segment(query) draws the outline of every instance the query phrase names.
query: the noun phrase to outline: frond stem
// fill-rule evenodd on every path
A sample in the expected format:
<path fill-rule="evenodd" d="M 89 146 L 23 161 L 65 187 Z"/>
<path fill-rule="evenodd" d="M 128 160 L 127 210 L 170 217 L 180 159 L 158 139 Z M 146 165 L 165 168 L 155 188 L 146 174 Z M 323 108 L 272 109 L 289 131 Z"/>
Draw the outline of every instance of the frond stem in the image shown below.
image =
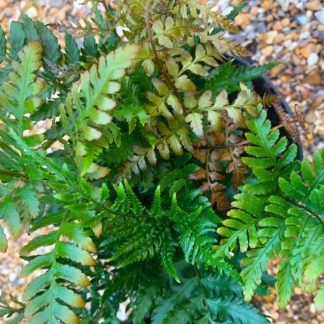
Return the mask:
<path fill-rule="evenodd" d="M 167 74 L 165 73 L 156 49 L 154 41 L 153 36 L 150 19 L 150 13 L 152 0 L 147 0 L 146 3 L 146 8 L 145 19 L 149 42 L 154 56 L 159 69 L 161 73 L 164 77 L 166 82 L 171 90 L 176 94 L 177 94 L 177 90 Z"/>

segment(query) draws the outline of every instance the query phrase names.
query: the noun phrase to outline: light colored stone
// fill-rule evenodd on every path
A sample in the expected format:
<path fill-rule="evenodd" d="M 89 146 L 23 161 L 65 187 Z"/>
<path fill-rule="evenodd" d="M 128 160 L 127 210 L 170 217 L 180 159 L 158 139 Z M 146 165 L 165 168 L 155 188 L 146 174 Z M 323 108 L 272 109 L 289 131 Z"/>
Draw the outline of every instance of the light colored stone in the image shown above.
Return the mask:
<path fill-rule="evenodd" d="M 303 14 L 300 14 L 296 16 L 296 20 L 298 23 L 302 25 L 308 23 L 309 20 L 307 16 Z"/>
<path fill-rule="evenodd" d="M 323 25 L 324 25 L 324 10 L 322 10 L 317 12 L 316 11 L 315 16 L 319 22 Z"/>
<path fill-rule="evenodd" d="M 310 10 L 317 11 L 323 9 L 323 6 L 319 0 L 315 0 L 317 1 L 307 1 L 307 3 L 305 3 L 305 8 Z"/>
<path fill-rule="evenodd" d="M 243 13 L 241 14 L 240 14 L 236 17 L 235 22 L 244 29 L 248 26 L 250 25 L 250 20 L 248 16 L 249 15 L 247 15 Z"/>
<path fill-rule="evenodd" d="M 275 37 L 274 42 L 276 44 L 282 43 L 285 39 L 285 36 L 283 34 L 279 34 Z"/>
<path fill-rule="evenodd" d="M 26 12 L 27 15 L 31 18 L 36 18 L 38 16 L 38 12 L 36 8 L 33 6 L 29 8 Z"/>
<path fill-rule="evenodd" d="M 275 38 L 278 34 L 278 31 L 271 31 L 267 33 L 266 36 L 266 43 L 269 44 L 273 44 Z"/>
<path fill-rule="evenodd" d="M 300 34 L 300 39 L 308 39 L 310 36 L 310 32 L 308 31 L 306 31 Z"/>
<path fill-rule="evenodd" d="M 62 7 L 66 5 L 66 1 L 64 0 L 50 0 L 50 5 L 53 6 L 58 7 Z"/>
<path fill-rule="evenodd" d="M 321 77 L 317 70 L 313 70 L 304 78 L 303 82 L 313 85 L 320 85 L 321 83 Z"/>
<path fill-rule="evenodd" d="M 314 54 L 315 49 L 315 45 L 311 43 L 308 44 L 300 49 L 300 54 L 303 56 L 301 57 L 308 58 L 313 52 Z"/>
<path fill-rule="evenodd" d="M 280 5 L 283 11 L 287 11 L 289 8 L 290 0 L 277 0 L 277 1 Z"/>
<path fill-rule="evenodd" d="M 308 67 L 312 67 L 313 66 L 319 61 L 319 57 L 316 53 L 312 53 L 312 55 L 311 53 L 307 60 Z"/>
<path fill-rule="evenodd" d="M 266 47 L 261 50 L 264 56 L 265 55 L 267 57 L 271 55 L 273 52 L 273 46 L 268 46 Z"/>

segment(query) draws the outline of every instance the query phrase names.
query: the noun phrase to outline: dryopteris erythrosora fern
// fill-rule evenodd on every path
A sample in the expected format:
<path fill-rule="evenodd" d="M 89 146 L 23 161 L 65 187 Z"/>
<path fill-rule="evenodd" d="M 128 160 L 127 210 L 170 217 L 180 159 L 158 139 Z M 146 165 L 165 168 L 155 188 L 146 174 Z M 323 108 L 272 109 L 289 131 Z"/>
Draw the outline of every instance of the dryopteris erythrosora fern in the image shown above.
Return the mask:
<path fill-rule="evenodd" d="M 250 300 L 257 286 L 261 281 L 262 274 L 267 268 L 267 261 L 279 255 L 282 259 L 279 265 L 278 280 L 276 285 L 279 297 L 280 306 L 285 306 L 289 299 L 296 284 L 311 290 L 316 290 L 316 282 L 323 270 L 320 264 L 324 254 L 323 245 L 323 192 L 324 176 L 323 159 L 319 153 L 315 154 L 312 167 L 306 159 L 300 164 L 292 164 L 297 150 L 293 144 L 287 148 L 287 140 L 283 137 L 279 140 L 279 130 L 271 130 L 271 124 L 266 119 L 266 114 L 263 110 L 257 120 L 250 120 L 247 124 L 251 133 L 246 134 L 248 141 L 254 145 L 245 147 L 246 152 L 254 157 L 243 158 L 244 162 L 251 168 L 257 179 L 255 183 L 243 186 L 242 193 L 235 196 L 235 201 L 231 204 L 234 208 L 228 214 L 229 218 L 223 221 L 224 227 L 217 228 L 218 233 L 225 237 L 218 248 L 217 254 L 229 254 L 238 244 L 242 252 L 247 252 L 246 256 L 241 263 L 243 267 L 241 274 L 243 280 L 245 299 Z M 320 294 L 316 300 L 320 303 Z"/>
<path fill-rule="evenodd" d="M 39 95 L 43 87 L 42 83 L 36 82 L 35 72 L 41 67 L 41 58 L 42 48 L 39 42 L 32 42 L 19 53 L 20 62 L 12 62 L 13 71 L 10 75 L 8 81 L 3 84 L 3 92 L 0 92 L 0 115 L 3 123 L 0 127 L 0 134 L 1 138 L 0 145 L 1 149 L 0 154 L 0 160 L 1 164 L 0 175 L 1 179 L 5 184 L 0 183 L 1 191 L 1 196 L 0 215 L 8 225 L 10 230 L 15 237 L 19 236 L 22 230 L 21 221 L 21 217 L 26 222 L 38 215 L 39 204 L 37 199 L 33 182 L 18 184 L 19 178 L 15 179 L 14 175 L 22 176 L 24 169 L 24 155 L 19 153 L 16 142 L 8 135 L 8 130 L 14 130 L 23 137 L 25 130 L 29 130 L 32 126 L 26 114 L 33 112 L 40 104 L 40 100 Z M 24 140 L 32 146 L 38 145 L 42 140 L 42 136 L 38 135 L 33 135 L 29 136 L 24 136 Z M 5 251 L 7 247 L 6 239 L 2 227 L 1 229 L 1 250 Z M 24 207 L 20 214 L 17 209 L 18 205 Z"/>
<path fill-rule="evenodd" d="M 29 285 L 17 312 L 34 322 L 74 322 L 78 320 L 116 323 L 119 304 L 129 298 L 133 313 L 128 316 L 140 324 L 146 315 L 158 322 L 213 323 L 222 321 L 251 323 L 264 321 L 258 312 L 242 300 L 240 281 L 226 276 L 237 277 L 237 254 L 229 261 L 238 240 L 246 264 L 242 276 L 247 298 L 255 291 L 266 291 L 266 259 L 277 251 L 283 259 L 277 284 L 282 304 L 288 299 L 293 285 L 302 283 L 312 290 L 319 271 L 320 249 L 312 248 L 313 240 L 321 239 L 321 232 L 312 232 L 322 214 L 322 189 L 303 171 L 293 162 L 296 147 L 287 145 L 265 120 L 264 112 L 259 116 L 257 106 L 263 100 L 249 88 L 250 80 L 269 67 L 236 69 L 230 61 L 224 68 L 222 59 L 224 54 L 247 54 L 245 49 L 223 35 L 222 30 L 233 32 L 238 30 L 233 22 L 194 0 L 166 1 L 129 0 L 119 1 L 116 10 L 109 5 L 103 7 L 105 13 L 95 7 L 99 1 L 92 1 L 96 18 L 80 32 L 86 35 L 81 49 L 71 35 L 65 35 L 65 45 L 61 46 L 49 27 L 25 17 L 11 25 L 9 42 L 0 30 L 0 85 L 1 89 L 0 162 L 0 216 L 16 237 L 24 226 L 30 232 L 46 229 L 22 249 L 23 257 L 29 262 L 24 269 L 23 275 L 39 270 L 43 273 Z M 225 190 L 221 194 L 230 200 L 233 189 L 228 176 L 239 164 L 246 141 L 240 140 L 248 124 L 249 128 L 246 164 L 257 176 L 253 184 L 248 176 L 243 193 L 237 196 L 233 209 L 219 231 L 223 238 L 223 247 L 214 248 L 219 239 L 215 231 L 219 219 L 210 207 L 211 196 L 201 194 L 199 181 L 193 182 L 189 177 L 200 166 L 209 171 L 210 187 L 222 180 Z M 205 88 L 213 69 L 218 66 L 218 78 L 229 80 L 229 75 L 236 76 L 232 83 L 224 82 L 222 87 Z M 49 128 L 43 135 L 34 135 L 36 122 L 50 117 Z M 202 138 L 211 134 L 224 140 L 199 147 Z M 0 233 L 0 250 L 8 248 L 2 227 Z M 12 308 L 0 304 L 0 314 L 12 315 Z M 296 216 L 306 220 L 303 229 L 296 223 Z M 293 239 L 295 243 L 292 256 L 286 247 Z M 71 24 L 57 24 L 71 32 Z M 116 28 L 124 25 L 122 38 Z M 244 177 L 240 177 L 236 185 L 242 184 Z M 292 169 L 297 173 L 288 180 Z M 296 195 L 295 190 L 306 193 Z"/>

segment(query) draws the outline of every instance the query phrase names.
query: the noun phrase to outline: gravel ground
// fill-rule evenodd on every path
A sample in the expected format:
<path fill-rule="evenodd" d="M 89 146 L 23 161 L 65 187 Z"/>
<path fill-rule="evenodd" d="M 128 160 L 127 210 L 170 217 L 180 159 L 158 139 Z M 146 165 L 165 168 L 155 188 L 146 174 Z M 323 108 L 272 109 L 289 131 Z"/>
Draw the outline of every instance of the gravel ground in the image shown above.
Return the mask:
<path fill-rule="evenodd" d="M 306 157 L 318 149 L 324 147 L 324 104 L 323 71 L 324 67 L 323 56 L 324 49 L 322 45 L 324 37 L 324 8 L 320 0 L 250 0 L 243 12 L 235 19 L 245 30 L 236 37 L 242 42 L 254 53 L 252 60 L 260 64 L 279 59 L 283 63 L 272 70 L 270 75 L 276 85 L 285 96 L 292 109 L 295 105 L 297 110 L 302 112 L 308 126 L 312 130 L 312 134 L 304 137 L 303 143 Z M 89 9 L 80 5 L 77 1 L 61 0 L 0 0 L 0 23 L 3 28 L 7 28 L 11 20 L 19 19 L 22 13 L 26 13 L 34 19 L 39 19 L 48 23 L 86 17 L 89 13 Z M 291 323 L 302 324 L 307 323 L 324 324 L 324 316 L 316 311 L 311 295 L 304 295 L 300 289 L 296 288 L 292 300 L 284 311 L 279 309 L 274 292 L 265 298 L 256 298 L 255 303 L 278 324 Z M 0 255 L 0 290 L 6 295 L 20 296 L 27 282 L 25 279 L 19 279 L 19 273 L 24 262 L 18 257 L 20 247 L 30 240 L 27 235 L 23 235 L 19 240 L 9 240 L 9 251 L 5 254 Z M 218 6 L 225 13 L 231 10 L 233 6 L 239 4 L 240 0 L 220 0 Z M 276 262 L 272 262 L 272 268 L 275 269 Z"/>

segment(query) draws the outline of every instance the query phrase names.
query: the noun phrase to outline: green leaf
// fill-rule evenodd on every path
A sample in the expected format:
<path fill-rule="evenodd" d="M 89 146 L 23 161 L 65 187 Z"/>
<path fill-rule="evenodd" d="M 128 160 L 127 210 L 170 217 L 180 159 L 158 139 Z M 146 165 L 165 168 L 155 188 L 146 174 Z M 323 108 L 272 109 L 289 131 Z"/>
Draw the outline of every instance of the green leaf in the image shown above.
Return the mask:
<path fill-rule="evenodd" d="M 228 19 L 233 20 L 237 17 L 240 12 L 246 7 L 247 3 L 247 1 L 242 1 L 242 3 L 234 7 L 234 8 L 227 16 Z"/>
<path fill-rule="evenodd" d="M 22 19 L 23 27 L 27 42 L 35 41 L 40 39 L 37 31 L 32 20 L 26 15 L 23 15 Z"/>
<path fill-rule="evenodd" d="M 92 141 L 100 139 L 102 135 L 102 133 L 96 129 L 92 127 L 87 126 L 85 127 L 84 128 L 84 136 L 87 141 Z"/>
<path fill-rule="evenodd" d="M 23 294 L 23 299 L 24 301 L 28 301 L 32 299 L 39 291 L 41 291 L 51 284 L 52 279 L 51 277 L 51 273 L 47 272 L 46 273 L 36 278 L 28 284 L 28 285 Z"/>
<path fill-rule="evenodd" d="M 255 67 L 253 66 L 243 66 L 235 64 L 231 61 L 222 64 L 214 70 L 212 75 L 206 83 L 205 86 L 205 90 L 211 90 L 214 96 L 218 95 L 223 89 L 230 94 L 240 90 L 240 83 L 244 83 L 248 84 L 252 80 L 260 77 L 266 72 L 281 63 L 279 62 L 274 62 L 264 65 Z"/>
<path fill-rule="evenodd" d="M 20 253 L 21 255 L 25 255 L 37 249 L 38 248 L 53 245 L 57 240 L 59 236 L 58 233 L 58 231 L 52 231 L 47 234 L 39 236 L 36 237 L 32 240 L 26 245 L 21 249 Z"/>
<path fill-rule="evenodd" d="M 29 184 L 26 184 L 20 191 L 19 193 L 23 201 L 29 212 L 33 218 L 37 217 L 39 213 L 39 202 L 35 190 L 34 192 L 34 188 Z"/>
<path fill-rule="evenodd" d="M 173 46 L 173 44 L 170 38 L 164 35 L 159 35 L 158 37 L 158 41 L 160 45 L 165 47 L 168 48 L 172 48 Z"/>
<path fill-rule="evenodd" d="M 49 61 L 55 64 L 59 64 L 59 63 L 61 59 L 61 48 L 58 42 L 58 40 L 48 28 L 41 22 L 37 21 L 35 24 L 35 27 L 41 40 L 44 51 L 44 58 L 45 58 Z"/>
<path fill-rule="evenodd" d="M 193 82 L 189 79 L 187 75 L 183 75 L 176 79 L 175 85 L 178 89 L 183 91 L 186 92 L 191 92 L 195 91 L 196 87 Z"/>
<path fill-rule="evenodd" d="M 199 137 L 202 137 L 204 134 L 202 119 L 203 121 L 203 115 L 199 113 L 191 113 L 187 115 L 185 119 L 186 122 L 190 123 L 190 126 L 195 134 Z"/>
<path fill-rule="evenodd" d="M 11 197 L 6 197 L 0 204 L 0 215 L 5 221 L 8 224 L 10 231 L 15 238 L 19 237 L 21 233 L 21 229 L 20 216 L 17 210 L 13 200 Z"/>
<path fill-rule="evenodd" d="M 94 243 L 92 240 L 83 229 L 77 226 L 75 225 L 77 224 L 64 223 L 61 227 L 61 233 L 72 241 L 76 243 L 78 246 L 87 251 L 92 252 L 96 252 L 96 248 Z"/>
<path fill-rule="evenodd" d="M 88 35 L 85 36 L 83 45 L 83 49 L 85 54 L 91 57 L 98 57 L 99 53 L 98 51 L 98 47 L 95 40 L 93 36 L 88 34 Z"/>
<path fill-rule="evenodd" d="M 296 283 L 292 272 L 292 265 L 290 264 L 290 260 L 286 261 L 282 261 L 279 265 L 278 279 L 276 283 L 276 288 L 278 292 L 279 301 L 279 305 L 281 308 L 285 307 L 290 300 Z"/>
<path fill-rule="evenodd" d="M 36 270 L 39 269 L 50 266 L 52 264 L 53 260 L 53 254 L 51 253 L 47 253 L 49 254 L 41 255 L 37 256 L 32 259 L 27 265 L 25 265 L 21 272 L 21 276 L 23 276 L 24 277 L 29 275 Z"/>
<path fill-rule="evenodd" d="M 315 297 L 314 302 L 315 300 L 315 305 L 318 310 L 323 310 L 324 308 L 324 286 L 323 283 L 320 287 L 320 288 Z"/>
<path fill-rule="evenodd" d="M 66 33 L 65 36 L 65 47 L 66 59 L 65 63 L 69 65 L 70 64 L 78 64 L 80 60 L 80 52 L 77 44 L 75 40 L 71 35 Z"/>
<path fill-rule="evenodd" d="M 0 252 L 1 252 L 5 253 L 7 251 L 8 245 L 7 239 L 3 228 L 4 227 L 0 226 Z"/>
<path fill-rule="evenodd" d="M 77 294 L 72 290 L 67 288 L 66 287 L 57 285 L 55 288 L 56 292 L 56 294 L 60 300 L 69 305 L 72 307 L 80 308 L 85 306 L 85 303 L 81 296 Z"/>
<path fill-rule="evenodd" d="M 12 122 L 9 117 L 5 121 L 12 126 L 10 127 L 15 130 L 21 135 L 25 129 L 30 127 L 25 118 L 25 114 L 33 112 L 41 103 L 40 99 L 38 96 L 42 89 L 42 84 L 35 82 L 36 77 L 34 73 L 41 67 L 41 57 L 42 49 L 40 43 L 36 41 L 34 41 L 25 46 L 23 50 L 18 55 L 21 62 L 14 62 L 13 64 L 14 73 L 9 74 L 10 80 L 3 85 L 4 91 L 0 95 L 0 107 L 16 117 L 16 121 Z"/>
<path fill-rule="evenodd" d="M 251 305 L 245 303 L 238 299 L 225 299 L 218 298 L 220 299 L 207 299 L 207 303 L 210 310 L 212 314 L 215 318 L 221 315 L 231 319 L 231 323 L 253 324 L 258 323 L 263 324 L 270 323 L 264 316 L 260 314 L 258 310 Z"/>
<path fill-rule="evenodd" d="M 6 39 L 5 34 L 3 30 L 0 25 L 0 64 L 5 60 L 6 56 Z"/>
<path fill-rule="evenodd" d="M 75 244 L 58 243 L 56 249 L 58 256 L 65 258 L 68 258 L 75 262 L 85 265 L 91 266 L 95 264 L 94 260 L 89 253 L 82 249 L 74 245 Z"/>
<path fill-rule="evenodd" d="M 10 35 L 9 39 L 10 45 L 10 59 L 14 61 L 18 60 L 18 54 L 23 48 L 25 44 L 25 33 L 24 33 L 22 24 L 18 22 L 13 21 L 10 26 Z"/>
<path fill-rule="evenodd" d="M 70 282 L 75 284 L 81 287 L 87 287 L 90 283 L 88 278 L 78 269 L 74 267 L 66 265 L 58 264 L 55 267 L 55 276 L 58 278 L 63 279 Z"/>
<path fill-rule="evenodd" d="M 169 274 L 176 282 L 180 283 L 180 280 L 175 267 L 174 262 L 175 247 L 173 243 L 170 238 L 163 243 L 161 251 L 161 262 L 163 267 L 167 274 Z"/>

